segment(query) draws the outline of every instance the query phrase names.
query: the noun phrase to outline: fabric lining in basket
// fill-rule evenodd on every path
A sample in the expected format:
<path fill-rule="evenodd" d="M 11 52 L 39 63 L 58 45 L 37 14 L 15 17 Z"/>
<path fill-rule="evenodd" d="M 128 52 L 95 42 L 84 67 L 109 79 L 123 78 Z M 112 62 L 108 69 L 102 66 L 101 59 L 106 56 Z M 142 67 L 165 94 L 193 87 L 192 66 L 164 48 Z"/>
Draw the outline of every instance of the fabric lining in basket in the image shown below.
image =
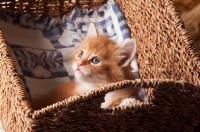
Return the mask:
<path fill-rule="evenodd" d="M 42 109 L 34 111 L 31 107 L 22 84 L 18 75 L 8 47 L 0 31 L 0 64 L 2 68 L 0 70 L 1 75 L 0 86 L 0 119 L 6 132 L 15 131 L 104 131 L 188 131 L 192 131 L 194 126 L 200 123 L 200 97 L 199 93 L 200 83 L 200 57 L 192 42 L 188 33 L 185 29 L 178 13 L 170 0 L 151 0 L 139 1 L 141 0 L 132 1 L 116 0 L 125 16 L 126 20 L 131 32 L 131 36 L 135 38 L 138 44 L 138 48 L 137 55 L 140 75 L 145 80 L 124 81 L 102 87 L 99 89 L 81 95 L 75 96 Z M 105 94 L 110 91 L 128 86 L 134 87 L 141 86 L 146 89 L 149 103 L 140 103 L 133 106 L 124 107 L 120 107 L 113 109 L 100 109 L 99 107 Z"/>
<path fill-rule="evenodd" d="M 53 89 L 59 86 L 68 82 L 74 78 L 74 72 L 71 66 L 71 59 L 73 52 L 80 43 L 87 35 L 88 25 L 92 22 L 95 24 L 99 35 L 107 36 L 119 44 L 125 40 L 130 38 L 130 33 L 124 17 L 120 10 L 118 5 L 112 0 L 108 0 L 108 2 L 104 4 L 98 9 L 83 9 L 76 7 L 71 11 L 67 17 L 62 17 L 62 25 L 55 27 L 59 23 L 56 19 L 48 17 L 44 18 L 40 21 L 38 16 L 26 13 L 24 14 L 15 14 L 11 12 L 4 9 L 0 13 L 2 17 L 0 17 L 3 21 L 0 21 L 4 35 L 8 45 L 17 70 L 17 72 L 21 79 L 31 102 L 38 99 L 47 94 Z M 138 78 L 139 76 L 137 63 L 135 58 L 132 62 L 133 72 Z"/>

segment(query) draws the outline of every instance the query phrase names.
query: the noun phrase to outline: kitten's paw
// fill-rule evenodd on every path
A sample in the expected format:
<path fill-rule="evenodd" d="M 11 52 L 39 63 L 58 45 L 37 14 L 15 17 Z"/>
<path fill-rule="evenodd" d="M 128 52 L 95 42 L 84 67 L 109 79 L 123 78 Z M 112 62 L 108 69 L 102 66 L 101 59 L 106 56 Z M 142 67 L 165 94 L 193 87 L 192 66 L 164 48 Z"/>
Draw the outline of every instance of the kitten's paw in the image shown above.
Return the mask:
<path fill-rule="evenodd" d="M 104 98 L 105 102 L 101 103 L 101 108 L 107 108 L 114 107 L 120 104 L 121 100 L 116 97 L 116 92 L 114 91 L 112 92 L 110 92 L 106 94 Z"/>
<path fill-rule="evenodd" d="M 108 108 L 109 104 L 108 102 L 103 102 L 105 103 L 101 103 L 101 108 Z"/>
<path fill-rule="evenodd" d="M 139 101 L 134 98 L 127 98 L 123 100 L 119 106 L 126 106 L 135 104 L 141 102 Z"/>

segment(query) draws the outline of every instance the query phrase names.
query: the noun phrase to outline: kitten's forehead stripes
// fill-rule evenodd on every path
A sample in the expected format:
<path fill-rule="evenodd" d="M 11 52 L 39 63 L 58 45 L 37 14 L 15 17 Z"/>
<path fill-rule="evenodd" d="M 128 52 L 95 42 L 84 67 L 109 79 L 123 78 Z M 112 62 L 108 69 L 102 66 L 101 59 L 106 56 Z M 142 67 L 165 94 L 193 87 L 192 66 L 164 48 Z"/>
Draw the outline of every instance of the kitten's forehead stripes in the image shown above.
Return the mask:
<path fill-rule="evenodd" d="M 99 37 L 92 38 L 88 38 L 82 42 L 82 44 L 77 51 L 76 54 L 80 53 L 80 51 L 84 51 L 84 53 L 82 57 L 80 59 L 76 57 L 76 59 L 80 60 L 84 60 L 85 62 L 85 64 L 89 64 L 92 60 L 92 59 L 96 57 L 103 61 L 103 60 L 106 61 L 110 59 L 117 61 L 120 59 L 115 57 L 119 55 L 119 52 L 120 46 L 117 45 L 114 41 L 110 40 L 104 36 L 97 36 Z"/>
<path fill-rule="evenodd" d="M 99 57 L 95 54 L 93 52 L 88 58 L 88 60 L 90 60 L 95 57 Z"/>

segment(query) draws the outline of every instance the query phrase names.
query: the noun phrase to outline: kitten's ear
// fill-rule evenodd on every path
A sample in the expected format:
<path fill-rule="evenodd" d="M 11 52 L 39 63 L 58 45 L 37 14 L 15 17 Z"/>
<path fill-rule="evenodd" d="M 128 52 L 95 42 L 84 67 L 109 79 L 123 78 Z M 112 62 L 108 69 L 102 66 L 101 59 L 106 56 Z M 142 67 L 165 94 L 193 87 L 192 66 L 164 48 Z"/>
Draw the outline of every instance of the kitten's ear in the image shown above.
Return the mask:
<path fill-rule="evenodd" d="M 132 60 L 134 59 L 136 52 L 136 43 L 135 39 L 127 39 L 129 40 L 125 40 L 122 44 L 120 44 L 121 55 L 122 57 L 119 63 L 119 67 L 120 66 L 124 67 L 129 65 Z"/>
<path fill-rule="evenodd" d="M 87 35 L 87 39 L 89 37 L 93 37 L 97 36 L 97 31 L 95 26 L 94 23 L 90 23 Z"/>

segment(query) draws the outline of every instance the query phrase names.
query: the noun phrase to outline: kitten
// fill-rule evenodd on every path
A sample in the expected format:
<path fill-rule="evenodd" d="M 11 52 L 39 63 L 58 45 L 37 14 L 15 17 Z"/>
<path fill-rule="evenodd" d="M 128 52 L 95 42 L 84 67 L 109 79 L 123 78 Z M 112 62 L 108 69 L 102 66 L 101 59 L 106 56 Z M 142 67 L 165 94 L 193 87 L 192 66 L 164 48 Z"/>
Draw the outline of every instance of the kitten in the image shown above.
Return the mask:
<path fill-rule="evenodd" d="M 185 25 L 185 27 L 191 35 L 193 40 L 194 40 L 195 45 L 200 53 L 200 0 L 173 0 L 173 1 L 175 5 L 179 11 L 181 15 L 181 19 L 182 19 Z"/>
<path fill-rule="evenodd" d="M 87 38 L 82 42 L 80 46 L 76 49 L 72 58 L 72 63 L 73 61 L 72 67 L 75 73 L 75 80 L 61 86 L 52 91 L 49 95 L 40 99 L 33 104 L 33 109 L 39 109 L 46 106 L 65 99 L 71 96 L 75 95 L 92 90 L 93 90 L 99 86 L 120 81 L 126 79 L 125 76 L 129 78 L 135 79 L 133 75 L 130 74 L 130 72 L 126 72 L 127 74 L 126 76 L 123 69 L 130 69 L 128 67 L 131 61 L 134 57 L 136 52 L 136 47 L 135 40 L 133 39 L 128 40 L 121 44 L 116 44 L 115 42 L 104 36 L 97 36 L 97 33 L 94 24 L 90 24 Z M 123 105 L 133 103 L 137 100 L 143 101 L 139 94 L 140 92 L 140 88 L 127 88 L 122 90 L 118 90 L 108 93 L 105 97 L 105 102 L 100 106 L 103 108 L 114 107 L 119 105 Z M 135 97 L 135 99 L 130 97 Z"/>

